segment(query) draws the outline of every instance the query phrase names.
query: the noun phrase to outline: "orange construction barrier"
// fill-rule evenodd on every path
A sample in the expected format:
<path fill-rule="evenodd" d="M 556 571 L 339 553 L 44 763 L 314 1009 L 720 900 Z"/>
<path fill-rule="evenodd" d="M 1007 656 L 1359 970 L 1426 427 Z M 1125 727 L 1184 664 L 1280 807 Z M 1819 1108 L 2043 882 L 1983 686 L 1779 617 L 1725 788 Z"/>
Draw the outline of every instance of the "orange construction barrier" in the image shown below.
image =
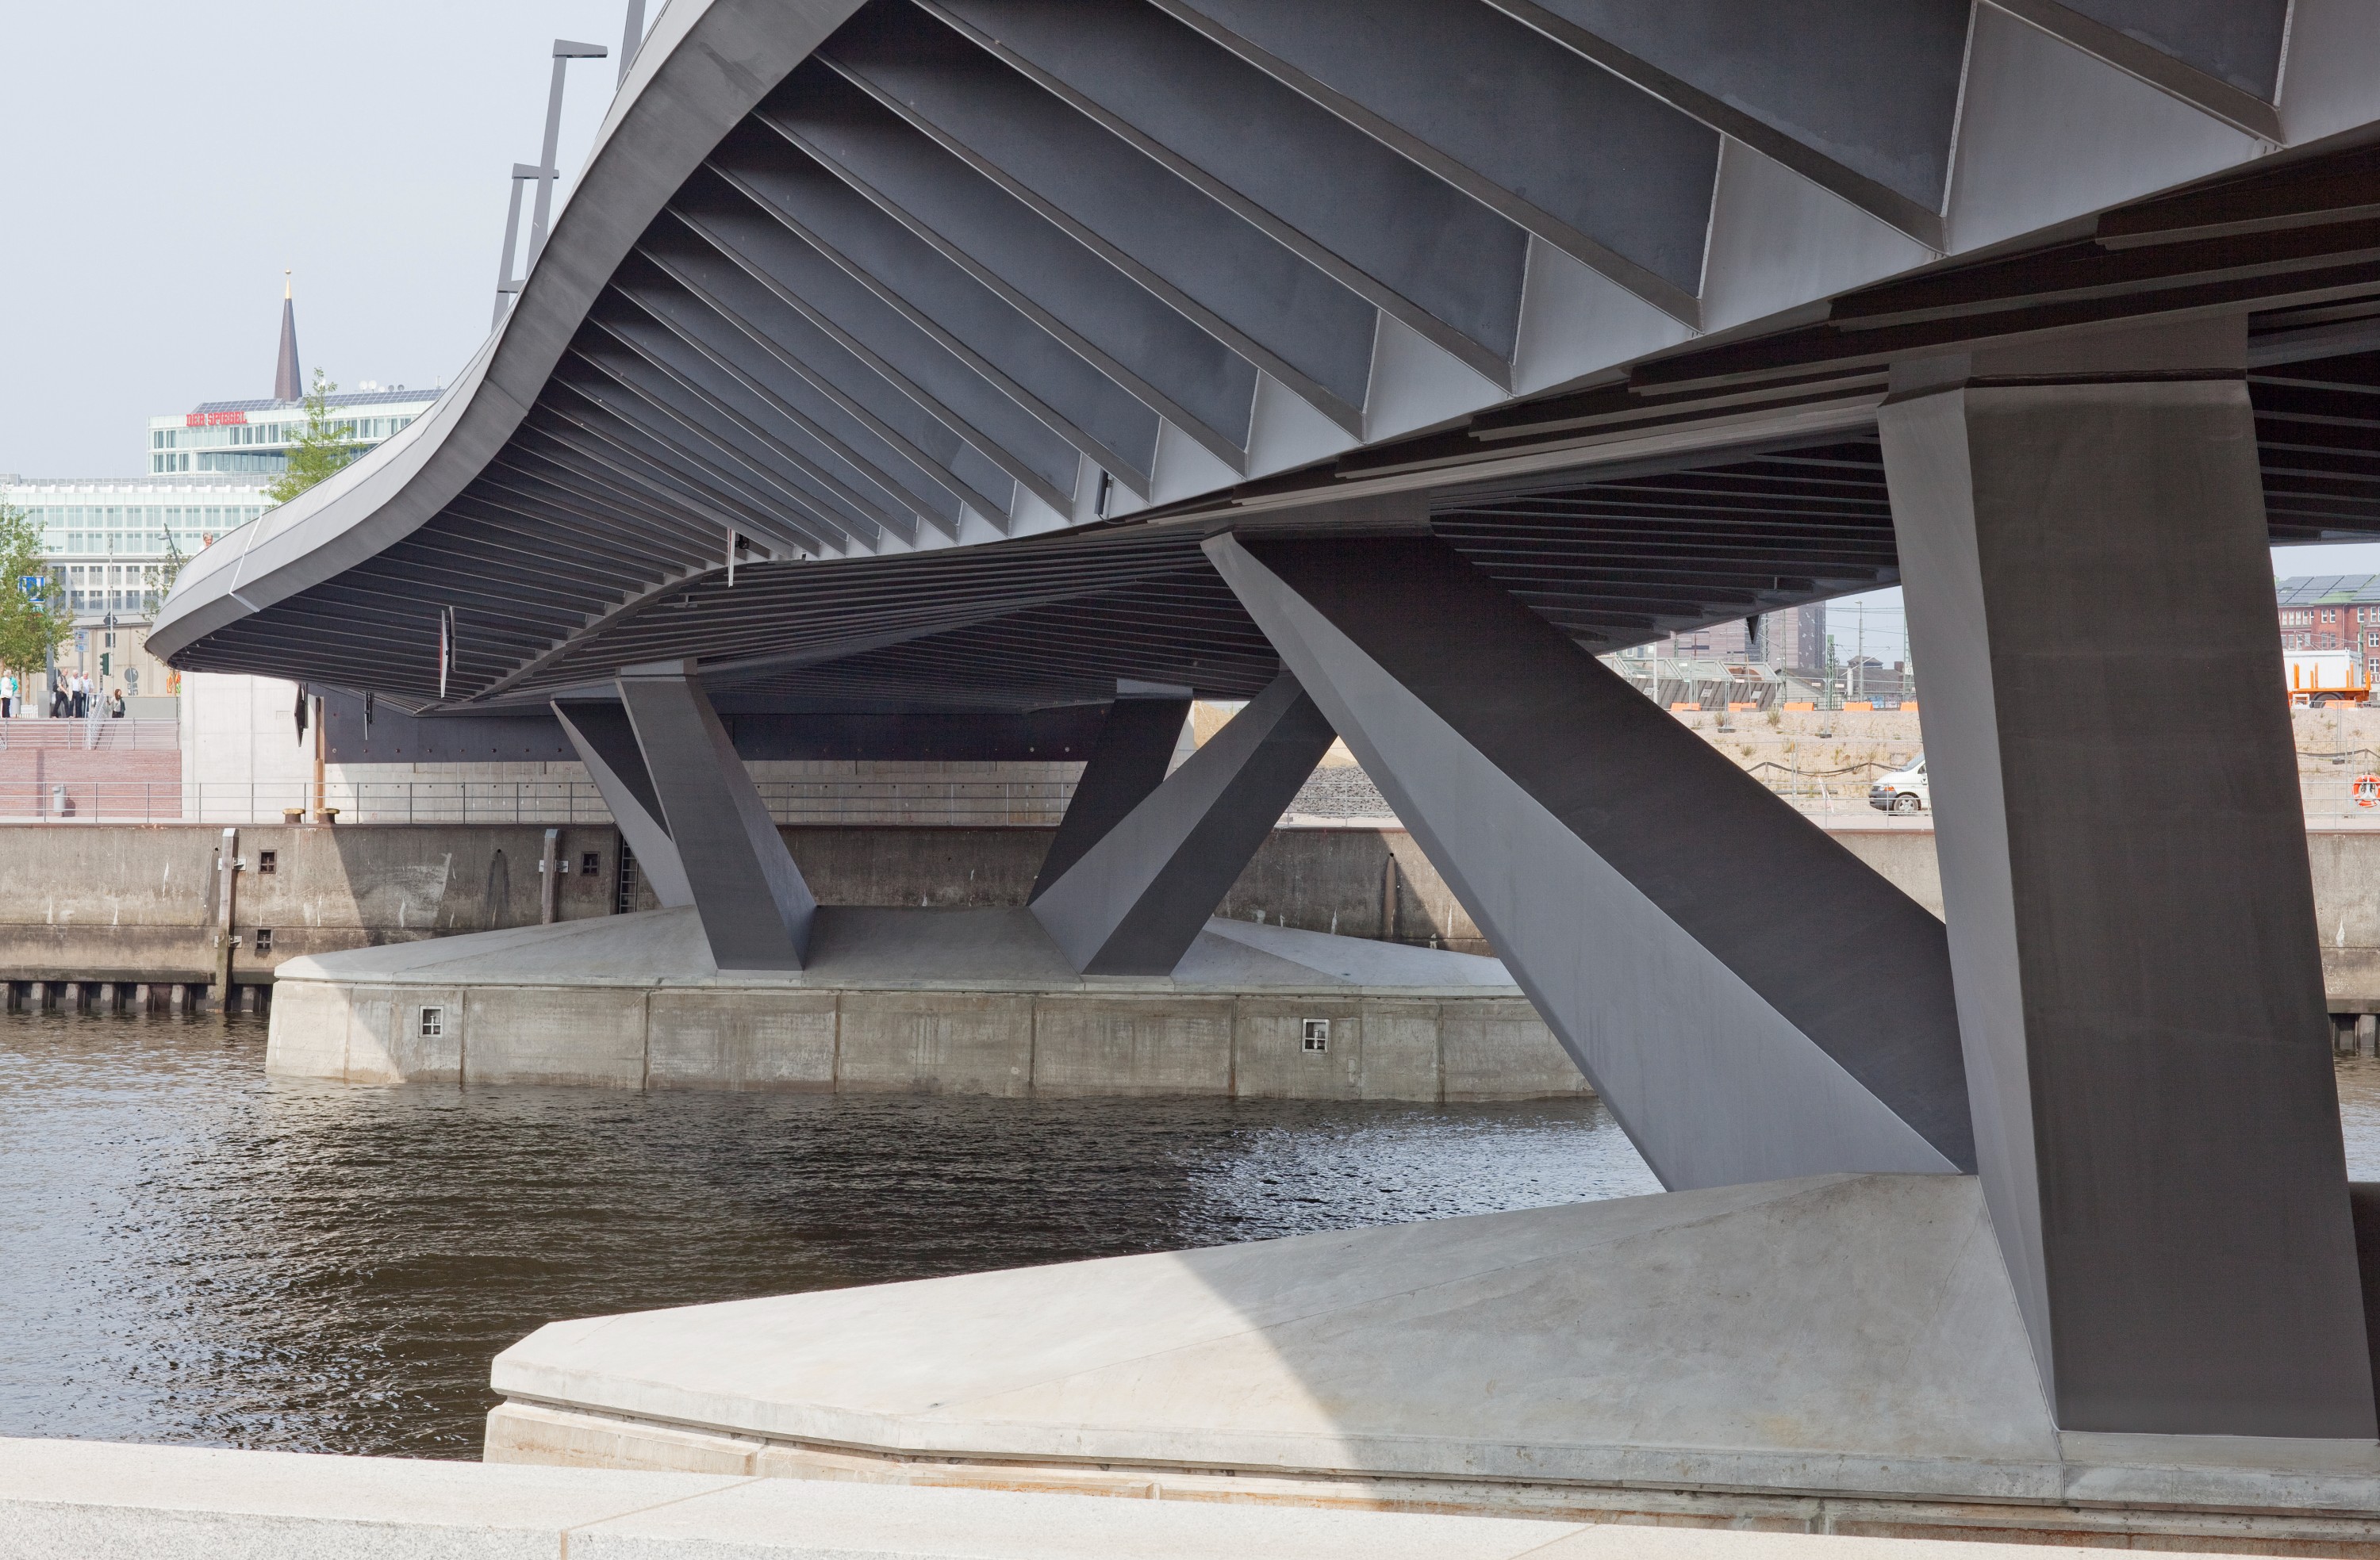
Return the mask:
<path fill-rule="evenodd" d="M 1873 711 L 1875 707 L 1873 701 L 1847 701 L 1841 707 L 1847 711 Z"/>
<path fill-rule="evenodd" d="M 1699 712 L 1703 706 L 1698 702 L 1672 702 L 1670 707 L 1671 712 Z"/>
<path fill-rule="evenodd" d="M 1815 710 L 1815 701 L 1789 701 L 1782 704 L 1781 709 L 1788 712 L 1810 712 Z"/>
<path fill-rule="evenodd" d="M 1756 711 L 1759 707 L 1756 702 L 1746 702 L 1730 701 L 1726 708 L 1731 713 Z"/>

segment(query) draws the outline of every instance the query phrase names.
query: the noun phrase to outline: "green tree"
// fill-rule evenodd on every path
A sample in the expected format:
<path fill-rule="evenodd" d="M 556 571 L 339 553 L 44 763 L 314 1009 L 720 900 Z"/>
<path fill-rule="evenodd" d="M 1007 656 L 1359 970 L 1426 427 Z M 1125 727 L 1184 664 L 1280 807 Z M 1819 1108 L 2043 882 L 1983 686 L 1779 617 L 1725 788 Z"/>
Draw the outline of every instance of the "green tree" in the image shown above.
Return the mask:
<path fill-rule="evenodd" d="M 352 462 L 360 450 L 348 437 L 348 425 L 333 417 L 328 397 L 339 388 L 326 380 L 320 367 L 313 370 L 311 388 L 304 399 L 306 421 L 290 447 L 285 474 L 266 489 L 267 497 L 275 504 L 285 503 Z"/>
<path fill-rule="evenodd" d="M 73 632 L 72 614 L 62 580 L 45 560 L 42 527 L 23 510 L 0 502 L 0 664 L 17 671 L 21 679 L 36 676 L 47 667 L 52 654 Z"/>
<path fill-rule="evenodd" d="M 146 596 L 145 610 L 152 615 L 168 597 L 187 561 L 171 528 L 161 529 L 160 535 L 165 553 L 164 560 L 143 566 L 143 581 Z"/>

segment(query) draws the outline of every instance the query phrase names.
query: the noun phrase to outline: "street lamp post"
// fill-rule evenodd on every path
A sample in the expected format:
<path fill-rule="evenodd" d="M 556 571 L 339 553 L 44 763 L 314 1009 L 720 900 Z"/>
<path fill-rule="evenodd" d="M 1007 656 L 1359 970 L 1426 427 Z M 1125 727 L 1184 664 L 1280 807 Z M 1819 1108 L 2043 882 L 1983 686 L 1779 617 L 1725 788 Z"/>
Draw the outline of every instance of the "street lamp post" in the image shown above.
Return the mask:
<path fill-rule="evenodd" d="M 511 187 L 499 279 L 492 320 L 492 330 L 502 321 L 508 297 L 518 293 L 521 284 L 513 274 L 513 262 L 516 252 L 523 183 L 540 178 L 541 170 L 535 165 L 516 163 L 513 167 Z"/>
<path fill-rule="evenodd" d="M 509 297 L 518 295 L 543 246 L 550 221 L 552 191 L 556 180 L 560 120 L 567 64 L 571 59 L 608 57 L 603 45 L 556 39 L 552 46 L 552 67 L 540 162 L 535 165 L 514 163 L 499 277 L 492 315 L 491 330 L 502 322 Z M 533 180 L 537 186 L 527 260 L 519 279 L 512 271 L 517 245 L 522 184 Z M 630 37 L 641 40 L 641 0 L 632 0 L 629 16 Z M 627 51 L 624 49 L 623 74 L 625 78 Z"/>
<path fill-rule="evenodd" d="M 617 83 L 623 87 L 643 36 L 645 6 L 644 0 L 627 0 L 622 47 L 618 62 Z"/>
<path fill-rule="evenodd" d="M 552 68 L 537 193 L 531 227 L 528 267 L 532 269 L 547 235 L 553 188 L 558 175 L 557 160 L 561 112 L 567 62 L 577 58 L 607 58 L 607 51 L 602 45 L 556 39 L 552 46 Z"/>

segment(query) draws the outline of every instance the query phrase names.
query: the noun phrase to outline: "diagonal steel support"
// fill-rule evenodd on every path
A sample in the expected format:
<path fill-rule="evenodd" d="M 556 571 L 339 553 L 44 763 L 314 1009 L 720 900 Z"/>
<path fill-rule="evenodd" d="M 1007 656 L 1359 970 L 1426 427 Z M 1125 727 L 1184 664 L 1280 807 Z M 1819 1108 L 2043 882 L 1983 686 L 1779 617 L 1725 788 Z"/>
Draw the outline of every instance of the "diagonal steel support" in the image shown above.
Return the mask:
<path fill-rule="evenodd" d="M 1335 738 L 1332 730 L 1293 676 L 1283 672 L 1205 745 L 1038 892 L 1030 909 L 1078 971 L 1103 974 L 1170 974 Z"/>
<path fill-rule="evenodd" d="M 772 819 L 687 661 L 622 669 L 616 685 L 659 812 L 717 966 L 722 970 L 797 970 L 806 958 L 816 903 Z"/>
<path fill-rule="evenodd" d="M 663 907 L 681 907 L 694 903 L 682 862 L 663 817 L 662 806 L 625 709 L 616 702 L 594 700 L 554 701 L 552 707 L 613 816 L 643 877 Z"/>
<path fill-rule="evenodd" d="M 1941 923 L 1434 538 L 1273 542 L 1223 536 L 1205 544 L 1218 568 L 1406 823 L 1663 1181 L 1673 1190 L 1844 1171 L 1949 1173 L 1974 1165 L 1947 945 Z"/>
<path fill-rule="evenodd" d="M 1090 849 L 1163 783 L 1192 702 L 1185 696 L 1135 696 L 1120 692 L 1108 715 L 1036 879 L 1028 902 L 1037 901 Z"/>

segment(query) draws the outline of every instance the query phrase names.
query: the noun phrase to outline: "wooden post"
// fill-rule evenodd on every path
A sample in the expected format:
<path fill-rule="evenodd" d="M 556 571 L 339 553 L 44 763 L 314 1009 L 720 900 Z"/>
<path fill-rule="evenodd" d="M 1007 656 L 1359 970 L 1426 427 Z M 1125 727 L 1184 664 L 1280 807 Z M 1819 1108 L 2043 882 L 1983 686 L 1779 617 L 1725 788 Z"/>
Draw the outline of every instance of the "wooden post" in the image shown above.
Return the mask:
<path fill-rule="evenodd" d="M 541 925 L 552 925 L 556 921 L 558 909 L 558 877 L 560 874 L 561 861 L 558 843 L 560 832 L 559 828 L 547 828 L 543 834 L 542 853 L 539 868 L 540 880 Z"/>
<path fill-rule="evenodd" d="M 238 829 L 228 827 L 222 831 L 218 863 L 219 882 L 217 887 L 218 929 L 214 946 L 213 983 L 219 1001 L 219 1010 L 227 1015 L 233 1009 L 232 983 L 234 953 L 237 940 L 235 932 L 236 886 L 238 870 Z"/>
<path fill-rule="evenodd" d="M 324 702 L 321 695 L 312 698 L 311 720 L 313 783 L 312 797 L 312 816 L 317 824 L 327 821 L 325 812 L 327 805 L 325 764 L 326 756 L 326 740 L 323 722 Z"/>

